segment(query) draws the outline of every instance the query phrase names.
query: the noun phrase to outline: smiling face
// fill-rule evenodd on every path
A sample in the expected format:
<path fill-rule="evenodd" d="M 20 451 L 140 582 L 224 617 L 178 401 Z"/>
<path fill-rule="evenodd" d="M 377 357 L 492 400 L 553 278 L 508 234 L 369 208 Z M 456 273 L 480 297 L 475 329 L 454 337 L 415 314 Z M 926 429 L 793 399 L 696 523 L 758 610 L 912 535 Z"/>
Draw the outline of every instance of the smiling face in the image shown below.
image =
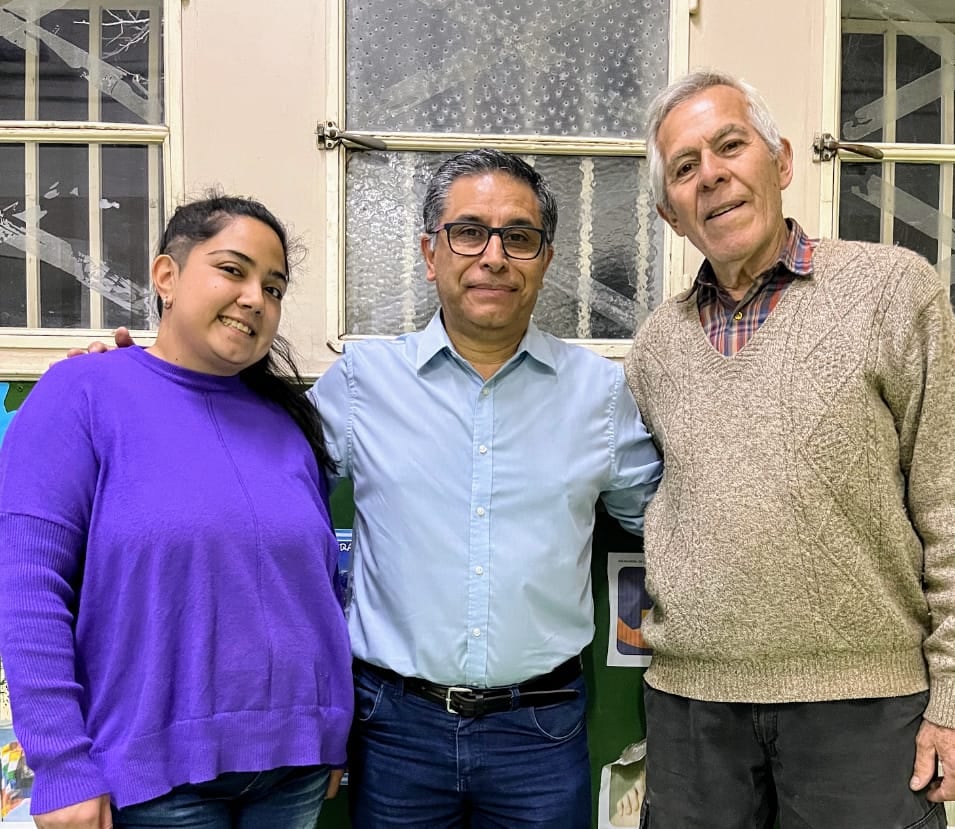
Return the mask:
<path fill-rule="evenodd" d="M 491 346 L 520 340 L 526 330 L 547 268 L 554 251 L 548 244 L 533 260 L 516 260 L 505 257 L 500 237 L 492 235 L 482 255 L 460 256 L 449 249 L 446 232 L 440 231 L 432 248 L 430 235 L 422 234 L 421 245 L 427 269 L 427 279 L 435 283 L 441 305 L 443 322 L 451 340 L 459 348 L 462 341 Z M 493 172 L 457 178 L 449 189 L 440 223 L 459 221 L 476 222 L 492 228 L 518 224 L 541 228 L 541 216 L 537 198 L 529 185 L 504 173 Z"/>
<path fill-rule="evenodd" d="M 239 217 L 230 219 L 216 235 L 191 247 L 181 268 L 170 255 L 160 255 L 153 261 L 152 276 L 158 295 L 171 301 L 171 307 L 163 313 L 153 353 L 169 362 L 194 371 L 223 376 L 234 375 L 262 359 L 271 348 L 281 317 L 281 300 L 287 288 L 286 257 L 280 239 L 270 227 L 257 219 Z"/>
<path fill-rule="evenodd" d="M 679 236 L 686 236 L 709 260 L 718 279 L 734 281 L 741 273 L 753 278 L 773 265 L 788 235 L 782 209 L 782 192 L 792 180 L 792 149 L 786 140 L 777 159 L 752 125 L 745 96 L 729 86 L 713 86 L 674 107 L 662 121 L 658 135 L 668 206 L 658 205 L 658 211 Z"/>

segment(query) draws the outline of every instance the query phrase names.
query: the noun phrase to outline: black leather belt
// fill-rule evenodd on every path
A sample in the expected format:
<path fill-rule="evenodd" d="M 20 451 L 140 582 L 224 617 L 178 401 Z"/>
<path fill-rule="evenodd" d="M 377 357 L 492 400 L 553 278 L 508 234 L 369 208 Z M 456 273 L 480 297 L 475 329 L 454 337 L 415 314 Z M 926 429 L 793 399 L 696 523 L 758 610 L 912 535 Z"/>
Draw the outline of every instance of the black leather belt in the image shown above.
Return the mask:
<path fill-rule="evenodd" d="M 442 705 L 449 713 L 471 718 L 512 710 L 519 707 L 542 706 L 571 701 L 579 696 L 579 690 L 565 687 L 582 675 L 581 658 L 576 655 L 548 673 L 515 685 L 489 688 L 440 685 L 418 677 L 404 677 L 391 670 L 356 659 L 353 666 L 392 683 L 401 683 L 407 692 Z"/>

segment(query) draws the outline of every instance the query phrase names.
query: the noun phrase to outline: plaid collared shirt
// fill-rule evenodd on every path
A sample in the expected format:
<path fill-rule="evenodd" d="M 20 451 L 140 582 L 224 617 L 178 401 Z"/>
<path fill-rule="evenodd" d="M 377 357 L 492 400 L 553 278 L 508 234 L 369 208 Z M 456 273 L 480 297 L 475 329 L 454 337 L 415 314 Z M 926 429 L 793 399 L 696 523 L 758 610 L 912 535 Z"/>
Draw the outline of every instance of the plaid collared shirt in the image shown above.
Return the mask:
<path fill-rule="evenodd" d="M 701 324 L 715 349 L 725 356 L 732 356 L 744 347 L 776 306 L 785 291 L 794 279 L 812 277 L 812 257 L 816 242 L 807 236 L 795 220 L 787 219 L 789 237 L 775 265 L 758 278 L 740 301 L 734 300 L 719 284 L 709 262 L 705 260 L 699 271 L 694 284 Z"/>

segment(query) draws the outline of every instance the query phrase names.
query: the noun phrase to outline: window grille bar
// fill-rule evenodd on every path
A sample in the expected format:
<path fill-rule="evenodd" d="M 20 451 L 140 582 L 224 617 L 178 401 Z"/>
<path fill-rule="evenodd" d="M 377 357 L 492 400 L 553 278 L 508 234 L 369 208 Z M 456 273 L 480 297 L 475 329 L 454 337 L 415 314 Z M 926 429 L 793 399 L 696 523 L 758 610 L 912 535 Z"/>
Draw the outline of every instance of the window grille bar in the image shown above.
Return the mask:
<path fill-rule="evenodd" d="M 27 288 L 26 293 L 26 305 L 27 327 L 38 328 L 41 320 L 40 297 L 40 271 L 38 249 L 39 195 L 38 171 L 39 163 L 38 144 L 31 142 L 24 142 L 25 239 L 26 243 L 25 259 Z M 39 108 L 39 46 L 36 38 L 26 38 L 25 50 L 24 119 L 37 120 Z"/>
<path fill-rule="evenodd" d="M 896 94 L 897 74 L 897 42 L 896 29 L 890 25 L 886 31 L 884 39 L 883 76 L 883 142 L 894 143 L 896 135 L 897 98 Z M 894 197 L 895 177 L 895 163 L 883 163 L 882 168 L 883 185 L 880 190 L 881 194 L 880 214 L 881 218 L 880 239 L 883 243 L 890 244 L 894 241 L 894 229 L 895 201 Z"/>
<path fill-rule="evenodd" d="M 594 161 L 592 157 L 585 157 L 580 160 L 579 226 L 578 231 L 578 294 L 577 301 L 578 309 L 576 329 L 578 338 L 586 339 L 591 335 L 591 288 L 593 241 L 593 209 Z"/>
<path fill-rule="evenodd" d="M 100 274 L 104 263 L 103 248 L 101 199 L 102 195 L 102 153 L 100 144 L 89 144 L 88 183 L 89 273 L 90 282 L 86 295 L 89 306 L 89 327 L 95 329 L 103 328 L 104 311 L 102 295 L 98 287 Z M 100 85 L 101 81 L 100 64 L 102 40 L 102 5 L 92 0 L 89 4 L 89 53 L 88 116 L 91 121 L 99 121 L 101 117 L 101 104 Z"/>
<path fill-rule="evenodd" d="M 938 244 L 938 267 L 940 275 L 946 284 L 952 284 L 953 266 L 953 225 L 955 209 L 955 164 L 940 165 Z M 941 107 L 942 130 L 941 139 L 943 143 L 951 144 L 955 142 L 955 37 L 941 39 L 942 62 Z"/>

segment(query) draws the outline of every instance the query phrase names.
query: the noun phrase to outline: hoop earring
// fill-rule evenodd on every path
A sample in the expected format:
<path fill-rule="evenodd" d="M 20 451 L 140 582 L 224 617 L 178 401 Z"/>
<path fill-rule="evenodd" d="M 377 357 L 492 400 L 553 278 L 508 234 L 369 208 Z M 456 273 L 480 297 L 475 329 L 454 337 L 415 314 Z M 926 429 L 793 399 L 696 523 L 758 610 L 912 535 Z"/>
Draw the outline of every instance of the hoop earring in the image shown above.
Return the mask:
<path fill-rule="evenodd" d="M 173 306 L 173 302 L 171 298 L 165 296 L 162 301 L 163 308 L 167 310 Z"/>

